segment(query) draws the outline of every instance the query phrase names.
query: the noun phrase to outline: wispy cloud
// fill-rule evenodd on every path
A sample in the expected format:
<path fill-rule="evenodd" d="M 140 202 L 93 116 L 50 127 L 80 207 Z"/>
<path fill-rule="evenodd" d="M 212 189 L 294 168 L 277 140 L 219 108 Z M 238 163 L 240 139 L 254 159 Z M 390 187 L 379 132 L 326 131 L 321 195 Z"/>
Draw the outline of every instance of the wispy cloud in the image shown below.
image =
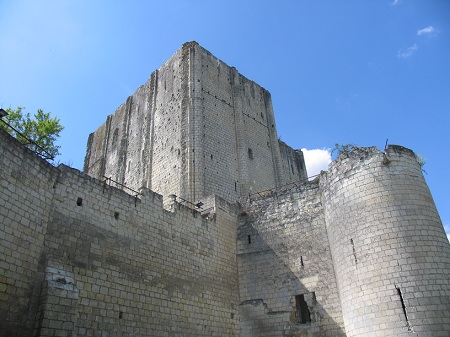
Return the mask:
<path fill-rule="evenodd" d="M 395 6 L 401 3 L 402 0 L 393 0 L 391 3 L 392 6 Z"/>
<path fill-rule="evenodd" d="M 314 149 L 310 150 L 303 148 L 302 151 L 304 155 L 307 172 L 310 177 L 318 174 L 322 171 L 328 171 L 328 166 L 331 162 L 331 153 L 329 149 Z"/>
<path fill-rule="evenodd" d="M 450 223 L 444 223 L 444 228 L 447 235 L 447 237 L 450 243 Z"/>
<path fill-rule="evenodd" d="M 406 59 L 411 57 L 416 53 L 418 49 L 418 45 L 417 44 L 413 44 L 413 45 L 405 49 L 399 50 L 397 54 L 398 59 L 399 58 Z"/>
<path fill-rule="evenodd" d="M 432 26 L 427 26 L 429 27 L 426 27 L 417 31 L 417 35 L 419 36 L 423 35 L 427 35 L 431 34 L 436 33 L 436 29 Z"/>

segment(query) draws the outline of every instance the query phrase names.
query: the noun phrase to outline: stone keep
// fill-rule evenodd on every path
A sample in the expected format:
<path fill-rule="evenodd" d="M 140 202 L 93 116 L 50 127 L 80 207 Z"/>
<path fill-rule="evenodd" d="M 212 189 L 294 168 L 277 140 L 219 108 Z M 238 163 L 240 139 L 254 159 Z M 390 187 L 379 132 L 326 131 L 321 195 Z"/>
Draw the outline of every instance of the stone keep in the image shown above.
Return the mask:
<path fill-rule="evenodd" d="M 0 337 L 46 336 L 175 337 L 189 336 L 294 337 L 344 336 L 359 337 L 385 336 L 400 337 L 448 336 L 450 329 L 450 246 L 429 190 L 413 151 L 392 144 L 382 152 L 374 148 L 357 148 L 344 153 L 313 181 L 307 181 L 302 154 L 277 139 L 269 93 L 214 57 L 196 43 L 187 43 L 90 136 L 85 163 L 86 174 L 63 165 L 53 167 L 0 129 Z M 208 206 L 200 210 L 191 203 L 177 202 L 173 194 L 189 201 L 201 200 Z M 112 178 L 122 185 L 112 185 L 104 176 Z M 130 188 L 141 191 L 127 193 Z"/>
<path fill-rule="evenodd" d="M 291 182 L 301 182 L 307 177 L 302 152 L 291 148 L 278 139 L 270 93 L 259 85 L 243 76 L 234 68 L 226 65 L 196 43 L 185 43 L 167 62 L 152 74 L 148 82 L 142 86 L 117 109 L 96 132 L 89 136 L 84 171 L 90 175 L 101 179 L 105 176 L 134 189 L 145 187 L 164 195 L 175 194 L 191 202 L 196 202 L 213 193 L 233 202 L 252 193 L 284 185 Z"/>

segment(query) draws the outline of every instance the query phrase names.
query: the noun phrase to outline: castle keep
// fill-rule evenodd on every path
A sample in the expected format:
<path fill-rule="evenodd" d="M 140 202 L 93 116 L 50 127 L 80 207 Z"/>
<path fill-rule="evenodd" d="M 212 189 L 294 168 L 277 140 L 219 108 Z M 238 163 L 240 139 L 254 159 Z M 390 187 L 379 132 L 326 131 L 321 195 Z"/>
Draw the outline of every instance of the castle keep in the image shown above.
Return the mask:
<path fill-rule="evenodd" d="M 400 337 L 447 336 L 450 329 L 450 247 L 431 195 L 413 151 L 400 146 L 390 145 L 382 152 L 373 147 L 357 148 L 344 153 L 313 181 L 308 181 L 302 153 L 279 141 L 269 93 L 212 55 L 195 42 L 185 44 L 89 137 L 83 173 L 64 165 L 53 167 L 0 129 L 0 336 L 155 336 L 159 337 L 204 336 L 240 336 L 244 337 L 277 336 L 391 336 Z"/>
<path fill-rule="evenodd" d="M 163 195 L 173 194 L 193 202 L 215 194 L 231 202 L 243 199 L 249 194 L 294 182 L 305 181 L 306 173 L 302 152 L 294 150 L 278 139 L 270 93 L 254 82 L 246 78 L 195 43 L 187 43 L 159 69 L 153 72 L 148 82 L 139 88 L 113 115 L 109 116 L 104 124 L 89 137 L 84 171 L 94 177 L 101 179 L 105 176 L 135 189 L 145 187 Z"/>

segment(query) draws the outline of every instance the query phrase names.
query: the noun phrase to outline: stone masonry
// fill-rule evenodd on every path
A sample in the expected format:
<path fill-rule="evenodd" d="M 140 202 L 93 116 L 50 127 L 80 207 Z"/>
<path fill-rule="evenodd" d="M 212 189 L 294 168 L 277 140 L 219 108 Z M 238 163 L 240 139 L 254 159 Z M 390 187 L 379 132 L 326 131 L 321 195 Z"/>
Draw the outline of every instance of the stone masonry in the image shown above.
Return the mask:
<path fill-rule="evenodd" d="M 212 55 L 196 43 L 185 43 L 164 65 L 151 74 L 149 81 L 138 89 L 115 113 L 109 116 L 104 124 L 89 137 L 84 171 L 94 177 L 101 179 L 106 176 L 135 189 L 143 186 L 163 195 L 175 194 L 191 202 L 196 202 L 213 193 L 231 202 L 243 199 L 250 193 L 305 180 L 306 174 L 302 152 L 291 148 L 278 139 L 270 93 Z"/>
<path fill-rule="evenodd" d="M 410 150 L 399 146 L 389 146 L 384 154 L 372 147 L 343 154 L 339 161 L 331 164 L 328 173 L 321 177 L 326 222 L 347 335 L 352 336 L 447 336 L 450 330 L 448 313 L 450 306 L 449 285 L 450 275 L 449 244 L 444 232 L 442 224 L 414 153 Z"/>
<path fill-rule="evenodd" d="M 382 152 L 374 148 L 357 148 L 344 153 L 313 181 L 307 181 L 302 154 L 278 140 L 269 93 L 228 66 L 195 43 L 187 43 L 158 70 L 89 138 L 85 166 L 87 174 L 63 165 L 53 167 L 0 129 L 0 337 L 62 336 L 153 337 L 213 336 L 269 337 L 370 336 L 415 337 L 450 336 L 450 246 L 414 152 L 400 146 L 390 145 Z"/>

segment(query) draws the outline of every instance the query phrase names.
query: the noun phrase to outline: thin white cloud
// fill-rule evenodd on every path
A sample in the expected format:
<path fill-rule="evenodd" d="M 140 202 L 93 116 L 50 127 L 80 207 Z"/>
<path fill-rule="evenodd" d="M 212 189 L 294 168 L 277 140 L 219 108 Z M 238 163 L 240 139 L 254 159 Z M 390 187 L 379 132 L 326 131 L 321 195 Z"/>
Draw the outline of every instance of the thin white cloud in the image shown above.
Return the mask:
<path fill-rule="evenodd" d="M 314 176 L 318 174 L 322 171 L 328 171 L 328 166 L 332 161 L 331 157 L 331 153 L 329 149 L 314 149 L 310 150 L 303 148 L 302 151 L 303 152 L 308 176 Z"/>
<path fill-rule="evenodd" d="M 450 243 L 450 223 L 444 223 L 444 228 L 447 235 L 447 237 Z"/>
<path fill-rule="evenodd" d="M 429 26 L 427 27 L 426 27 L 417 31 L 417 34 L 418 36 L 431 34 L 436 32 L 436 30 L 433 26 Z"/>
<path fill-rule="evenodd" d="M 417 51 L 418 50 L 418 46 L 417 44 L 413 44 L 413 45 L 405 49 L 398 51 L 397 56 L 399 58 L 405 59 L 409 58 L 414 55 Z"/>
<path fill-rule="evenodd" d="M 401 3 L 402 0 L 393 0 L 391 4 L 393 6 L 395 6 Z"/>

